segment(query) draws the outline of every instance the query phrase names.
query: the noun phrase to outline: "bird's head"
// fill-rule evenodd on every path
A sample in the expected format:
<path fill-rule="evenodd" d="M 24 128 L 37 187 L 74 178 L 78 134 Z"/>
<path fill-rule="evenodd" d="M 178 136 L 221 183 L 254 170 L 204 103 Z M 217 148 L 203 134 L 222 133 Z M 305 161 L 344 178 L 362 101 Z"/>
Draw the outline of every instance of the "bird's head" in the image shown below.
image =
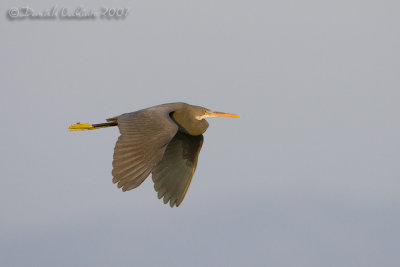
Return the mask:
<path fill-rule="evenodd" d="M 189 105 L 185 104 L 182 108 L 176 110 L 172 115 L 174 119 L 179 125 L 183 130 L 192 135 L 199 135 L 205 132 L 208 127 L 208 122 L 204 119 L 215 117 L 239 117 L 238 115 L 221 112 L 216 112 L 200 106 Z"/>

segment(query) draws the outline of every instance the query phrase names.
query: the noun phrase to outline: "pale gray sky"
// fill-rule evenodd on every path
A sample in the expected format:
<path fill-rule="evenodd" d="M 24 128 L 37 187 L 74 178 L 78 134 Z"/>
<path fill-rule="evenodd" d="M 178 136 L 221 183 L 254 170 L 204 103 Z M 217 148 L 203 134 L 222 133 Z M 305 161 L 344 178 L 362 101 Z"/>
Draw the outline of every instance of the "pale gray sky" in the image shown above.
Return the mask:
<path fill-rule="evenodd" d="M 53 6 L 74 8 L 80 5 L 97 10 L 101 7 L 131 7 L 131 13 L 123 20 L 33 20 L 11 21 L 6 16 L 9 8 L 26 6 L 27 2 L 6 0 L 0 3 L 3 16 L 0 26 L 1 119 L 0 188 L 0 266 L 400 266 L 399 246 L 400 232 L 400 125 L 400 21 L 398 1 L 231 1 L 47 1 L 28 4 L 35 10 L 49 9 Z M 242 115 L 240 119 L 210 119 L 197 170 L 188 193 L 181 207 L 172 209 L 157 199 L 151 179 L 135 190 L 123 193 L 112 184 L 111 167 L 113 148 L 118 135 L 117 128 L 71 133 L 66 130 L 69 124 L 77 122 L 102 122 L 106 118 L 154 105 L 179 101 Z"/>

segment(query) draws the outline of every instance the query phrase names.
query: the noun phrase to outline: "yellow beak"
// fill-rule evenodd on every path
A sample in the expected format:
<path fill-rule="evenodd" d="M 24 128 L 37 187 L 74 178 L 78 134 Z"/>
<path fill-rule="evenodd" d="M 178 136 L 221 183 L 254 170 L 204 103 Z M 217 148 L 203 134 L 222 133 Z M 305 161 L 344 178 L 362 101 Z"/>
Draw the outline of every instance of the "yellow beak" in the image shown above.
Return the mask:
<path fill-rule="evenodd" d="M 208 113 L 207 116 L 207 117 L 211 118 L 209 117 L 240 117 L 239 115 L 227 113 L 221 112 L 216 112 L 212 111 Z"/>

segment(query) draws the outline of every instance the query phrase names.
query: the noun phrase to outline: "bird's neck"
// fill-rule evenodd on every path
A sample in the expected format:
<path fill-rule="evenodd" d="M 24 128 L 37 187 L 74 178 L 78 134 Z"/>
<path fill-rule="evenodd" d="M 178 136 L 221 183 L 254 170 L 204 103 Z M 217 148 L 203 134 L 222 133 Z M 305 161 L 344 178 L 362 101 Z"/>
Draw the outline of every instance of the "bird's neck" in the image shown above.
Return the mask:
<path fill-rule="evenodd" d="M 207 129 L 209 125 L 207 121 L 203 119 L 204 120 L 198 120 L 194 117 L 190 116 L 188 116 L 186 112 L 178 111 L 174 111 L 171 116 L 176 123 L 177 123 L 180 128 L 179 130 L 180 130 L 191 135 L 196 136 L 203 134 Z"/>

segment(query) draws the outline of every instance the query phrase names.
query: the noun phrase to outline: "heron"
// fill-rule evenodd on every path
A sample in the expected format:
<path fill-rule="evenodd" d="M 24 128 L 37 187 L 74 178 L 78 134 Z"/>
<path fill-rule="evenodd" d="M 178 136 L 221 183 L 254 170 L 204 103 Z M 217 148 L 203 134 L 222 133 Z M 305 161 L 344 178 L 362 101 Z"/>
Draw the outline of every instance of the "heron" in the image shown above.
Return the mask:
<path fill-rule="evenodd" d="M 95 124 L 77 123 L 69 127 L 69 131 L 90 130 L 118 126 L 120 133 L 114 149 L 112 167 L 112 182 L 121 188 L 123 192 L 131 190 L 139 186 L 151 173 L 154 187 L 159 199 L 163 199 L 164 204 L 169 203 L 171 207 L 179 207 L 187 192 L 196 169 L 198 158 L 204 139 L 203 134 L 207 129 L 209 125 L 205 119 L 215 117 L 239 117 L 238 115 L 210 110 L 203 107 L 180 102 L 163 104 L 143 109 L 107 119 L 105 123 Z"/>

